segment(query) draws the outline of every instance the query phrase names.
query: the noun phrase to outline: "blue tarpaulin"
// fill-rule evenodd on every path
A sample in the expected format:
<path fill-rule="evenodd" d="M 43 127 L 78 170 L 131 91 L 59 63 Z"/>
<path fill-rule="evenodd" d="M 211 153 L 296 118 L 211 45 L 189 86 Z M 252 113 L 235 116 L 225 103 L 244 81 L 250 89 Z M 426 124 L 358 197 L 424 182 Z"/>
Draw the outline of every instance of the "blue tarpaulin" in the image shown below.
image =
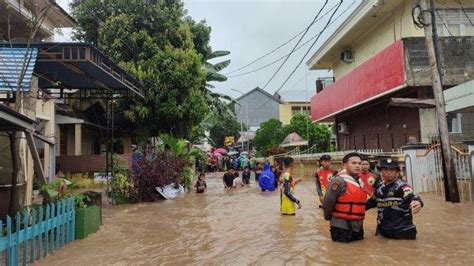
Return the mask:
<path fill-rule="evenodd" d="M 22 73 L 23 65 L 26 64 L 26 69 L 24 77 L 20 85 L 22 91 L 29 91 L 31 83 L 32 76 L 36 61 L 38 51 L 37 48 L 18 48 L 0 47 L 0 91 L 16 91 L 17 87 L 17 83 L 21 73 Z"/>

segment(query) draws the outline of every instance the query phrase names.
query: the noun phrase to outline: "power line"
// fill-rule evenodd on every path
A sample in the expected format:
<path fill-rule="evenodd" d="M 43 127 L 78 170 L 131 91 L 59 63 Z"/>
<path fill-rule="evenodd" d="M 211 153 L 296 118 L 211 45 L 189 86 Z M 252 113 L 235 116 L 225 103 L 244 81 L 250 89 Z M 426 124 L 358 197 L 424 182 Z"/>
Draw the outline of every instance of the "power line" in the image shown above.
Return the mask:
<path fill-rule="evenodd" d="M 297 34 L 274 49 L 267 53 L 261 56 L 245 65 L 239 68 L 229 72 L 225 74 L 226 76 L 239 71 L 246 68 L 251 65 L 272 54 L 281 48 L 285 46 L 292 41 L 302 34 L 306 31 L 306 28 L 305 28 Z M 334 6 L 319 18 L 315 21 L 313 21 L 311 25 L 312 25 L 317 22 L 331 12 L 336 6 Z"/>
<path fill-rule="evenodd" d="M 324 4 L 321 9 L 320 9 L 311 23 L 306 29 L 304 33 L 300 38 L 289 54 L 285 59 L 283 62 L 271 77 L 263 87 L 262 89 L 265 89 L 268 85 L 275 77 L 285 64 L 292 54 L 293 54 L 300 43 L 309 30 L 314 24 L 317 19 L 323 10 L 326 6 L 328 2 L 328 0 L 326 0 Z"/>
<path fill-rule="evenodd" d="M 289 91 L 296 87 L 301 81 L 305 80 L 306 77 L 310 74 L 312 73 L 310 72 L 305 71 L 306 74 L 300 79 L 292 85 L 289 89 L 283 91 Z"/>
<path fill-rule="evenodd" d="M 252 70 L 242 73 L 234 75 L 226 76 L 229 78 L 233 78 L 242 76 L 254 73 L 269 67 L 282 60 L 286 58 L 290 54 L 287 54 L 263 66 L 256 69 Z M 330 24 L 331 25 L 336 21 L 343 15 L 354 5 L 356 1 L 354 0 L 351 4 L 350 6 L 349 6 L 334 19 Z M 316 38 L 319 37 L 320 33 L 317 34 L 304 43 L 298 47 L 297 47 L 295 51 L 296 51 L 302 48 Z M 337 6 L 334 6 L 331 10 L 335 8 Z"/>
<path fill-rule="evenodd" d="M 275 93 L 276 93 L 281 90 L 291 77 L 296 71 L 297 69 L 301 64 L 305 58 L 309 53 L 313 47 L 317 42 L 319 38 L 326 29 L 327 29 L 330 24 L 331 21 L 335 14 L 342 4 L 343 2 L 343 0 L 341 0 L 336 9 L 330 17 L 328 21 L 324 27 L 321 31 L 318 37 L 318 38 L 316 38 L 309 48 L 301 59 L 287 78 Z"/>
<path fill-rule="evenodd" d="M 317 36 L 317 37 L 312 44 L 305 54 L 301 59 L 295 68 L 290 74 L 283 84 L 282 84 L 278 90 L 274 92 L 274 94 L 278 93 L 281 89 L 286 83 L 289 79 L 295 72 L 296 70 L 303 61 L 304 59 L 311 50 L 312 48 L 317 42 L 319 38 L 322 34 L 328 27 L 331 23 L 331 21 L 334 16 L 337 12 L 338 8 L 339 9 L 343 2 L 343 0 L 341 0 L 336 9 L 330 17 L 328 21 L 324 27 L 321 31 Z M 260 105 L 259 109 L 266 105 L 270 100 L 269 98 L 264 104 Z"/>

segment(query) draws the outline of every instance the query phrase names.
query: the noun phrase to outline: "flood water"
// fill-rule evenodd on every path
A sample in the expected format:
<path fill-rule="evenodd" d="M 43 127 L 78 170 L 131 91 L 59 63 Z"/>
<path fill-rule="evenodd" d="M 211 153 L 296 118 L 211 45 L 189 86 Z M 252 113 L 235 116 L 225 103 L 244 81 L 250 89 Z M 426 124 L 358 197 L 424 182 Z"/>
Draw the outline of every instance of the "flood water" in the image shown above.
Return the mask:
<path fill-rule="evenodd" d="M 281 216 L 279 212 L 279 192 L 263 193 L 258 191 L 255 182 L 248 188 L 243 188 L 233 191 L 224 191 L 220 173 L 207 176 L 208 191 L 204 194 L 190 193 L 174 200 L 140 204 L 115 206 L 104 210 L 103 225 L 99 231 L 84 240 L 79 240 L 71 243 L 47 258 L 40 260 L 40 265 L 130 265 L 143 264 L 150 265 L 221 264 L 232 265 L 255 264 L 259 265 L 308 264 L 424 264 L 474 265 L 474 205 L 465 203 L 453 205 L 445 202 L 440 198 L 430 195 L 422 195 L 425 205 L 421 212 L 415 216 L 418 233 L 417 241 L 383 239 L 375 236 L 375 210 L 370 210 L 366 216 L 364 240 L 348 244 L 333 243 L 330 238 L 328 221 L 324 221 L 322 210 L 318 208 L 313 182 L 308 179 L 296 187 L 296 194 L 303 204 L 303 208 L 297 212 L 297 216 Z"/>

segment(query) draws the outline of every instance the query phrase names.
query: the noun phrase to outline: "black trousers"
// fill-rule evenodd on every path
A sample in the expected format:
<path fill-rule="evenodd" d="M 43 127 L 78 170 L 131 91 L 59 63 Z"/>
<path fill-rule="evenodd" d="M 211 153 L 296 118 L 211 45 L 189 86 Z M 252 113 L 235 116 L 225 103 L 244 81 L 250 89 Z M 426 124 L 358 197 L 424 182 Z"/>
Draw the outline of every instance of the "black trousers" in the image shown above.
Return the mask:
<path fill-rule="evenodd" d="M 332 226 L 331 226 L 330 230 L 331 234 L 331 237 L 334 242 L 347 243 L 358 240 L 362 240 L 364 237 L 364 232 L 362 228 L 359 232 L 344 229 Z"/>
<path fill-rule="evenodd" d="M 402 231 L 388 231 L 380 229 L 377 229 L 377 234 L 382 236 L 386 238 L 393 239 L 401 239 L 412 240 L 416 240 L 416 236 L 417 232 L 416 228 L 413 228 L 408 230 Z"/>

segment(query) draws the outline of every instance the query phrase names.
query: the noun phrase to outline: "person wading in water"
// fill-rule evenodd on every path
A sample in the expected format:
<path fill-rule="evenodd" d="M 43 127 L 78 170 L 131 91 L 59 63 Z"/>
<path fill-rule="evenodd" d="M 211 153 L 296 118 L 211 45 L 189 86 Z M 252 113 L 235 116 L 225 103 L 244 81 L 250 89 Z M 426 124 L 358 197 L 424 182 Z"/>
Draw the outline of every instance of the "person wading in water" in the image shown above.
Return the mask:
<path fill-rule="evenodd" d="M 326 192 L 328 182 L 330 181 L 333 176 L 337 174 L 337 171 L 331 169 L 331 161 L 332 159 L 330 155 L 322 155 L 319 160 L 322 167 L 320 170 L 315 173 L 315 178 L 316 190 L 319 197 L 320 203 L 319 208 L 323 207 L 322 206 L 323 198 Z"/>
<path fill-rule="evenodd" d="M 402 181 L 400 177 L 400 169 L 398 163 L 394 160 L 390 158 L 381 160 L 378 168 L 382 175 L 383 183 L 378 185 L 372 198 L 367 201 L 367 209 L 377 207 L 378 210 L 376 234 L 387 238 L 396 239 L 406 239 L 415 240 L 417 232 L 416 227 L 413 223 L 413 215 L 419 212 L 423 206 L 421 199 L 406 182 Z"/>
<path fill-rule="evenodd" d="M 196 193 L 204 193 L 207 187 L 207 185 L 204 179 L 205 178 L 205 174 L 201 172 L 195 185 L 196 191 Z"/>
<path fill-rule="evenodd" d="M 363 221 L 365 217 L 365 211 L 367 198 L 367 194 L 363 188 L 363 184 L 359 177 L 361 169 L 361 156 L 357 153 L 350 153 L 344 156 L 343 161 L 345 171 L 340 173 L 329 182 L 327 191 L 323 200 L 323 204 L 324 216 L 326 220 L 330 220 L 330 230 L 332 241 L 346 243 L 356 240 L 360 240 L 364 238 Z"/>
<path fill-rule="evenodd" d="M 290 157 L 284 158 L 284 168 L 285 166 L 284 172 L 282 175 L 282 179 L 283 183 L 280 194 L 281 203 L 280 208 L 282 214 L 287 215 L 295 215 L 296 211 L 295 203 L 299 210 L 302 206 L 300 202 L 294 195 L 295 186 L 303 180 L 299 179 L 294 181 L 292 176 L 293 164 L 294 160 Z"/>

